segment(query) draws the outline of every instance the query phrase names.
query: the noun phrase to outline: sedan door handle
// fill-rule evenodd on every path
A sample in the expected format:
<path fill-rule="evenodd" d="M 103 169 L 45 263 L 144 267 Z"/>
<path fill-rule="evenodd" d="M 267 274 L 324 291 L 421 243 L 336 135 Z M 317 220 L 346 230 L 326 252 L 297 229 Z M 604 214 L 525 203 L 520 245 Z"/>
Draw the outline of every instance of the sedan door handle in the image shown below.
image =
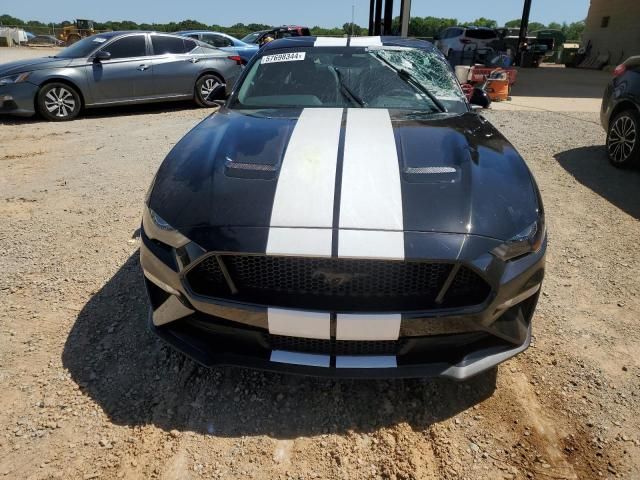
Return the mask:
<path fill-rule="evenodd" d="M 199 62 L 200 59 L 198 58 L 193 58 L 193 57 L 187 60 L 191 62 L 191 63 L 195 63 Z"/>
<path fill-rule="evenodd" d="M 144 71 L 148 69 L 149 67 L 149 66 L 145 64 L 141 64 L 137 69 L 140 71 Z"/>

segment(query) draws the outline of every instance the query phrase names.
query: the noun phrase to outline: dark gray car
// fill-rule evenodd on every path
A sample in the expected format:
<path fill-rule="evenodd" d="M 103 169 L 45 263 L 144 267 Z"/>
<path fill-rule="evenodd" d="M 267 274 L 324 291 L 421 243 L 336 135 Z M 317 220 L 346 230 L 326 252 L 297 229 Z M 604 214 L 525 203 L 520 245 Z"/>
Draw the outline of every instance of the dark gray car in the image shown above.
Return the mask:
<path fill-rule="evenodd" d="M 29 117 L 38 112 L 47 119 L 57 121 L 74 119 L 83 107 L 87 108 L 151 102 L 192 99 L 204 107 L 215 105 L 215 100 L 227 97 L 242 69 L 242 58 L 198 41 L 173 35 L 144 32 L 109 32 L 85 38 L 51 57 L 18 61 L 0 65 L 0 112 Z"/>

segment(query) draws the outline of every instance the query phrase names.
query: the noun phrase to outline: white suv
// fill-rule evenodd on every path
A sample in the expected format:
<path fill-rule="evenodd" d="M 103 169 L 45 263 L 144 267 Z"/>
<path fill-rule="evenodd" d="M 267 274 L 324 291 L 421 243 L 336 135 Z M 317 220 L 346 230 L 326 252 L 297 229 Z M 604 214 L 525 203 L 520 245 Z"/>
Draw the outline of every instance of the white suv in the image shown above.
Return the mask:
<path fill-rule="evenodd" d="M 460 51 L 465 50 L 465 47 L 473 45 L 477 48 L 483 48 L 488 47 L 491 42 L 499 38 L 497 33 L 494 29 L 481 27 L 451 27 L 444 30 L 436 37 L 435 45 L 442 51 L 444 55 L 448 57 L 450 51 Z"/>

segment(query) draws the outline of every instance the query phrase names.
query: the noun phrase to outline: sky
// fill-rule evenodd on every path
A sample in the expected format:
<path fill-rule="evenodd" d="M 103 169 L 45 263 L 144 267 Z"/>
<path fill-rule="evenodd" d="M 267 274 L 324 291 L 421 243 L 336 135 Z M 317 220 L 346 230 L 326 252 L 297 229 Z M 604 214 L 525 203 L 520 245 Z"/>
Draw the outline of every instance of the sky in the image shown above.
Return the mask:
<path fill-rule="evenodd" d="M 65 0 L 59 3 L 48 0 L 30 0 L 21 2 L 6 2 L 0 9 L 0 14 L 7 14 L 26 20 L 39 20 L 47 22 L 78 18 L 88 18 L 96 21 L 117 20 L 130 20 L 140 23 L 165 23 L 187 19 L 193 19 L 208 24 L 231 25 L 235 23 L 300 24 L 311 27 L 317 25 L 325 27 L 339 26 L 352 20 L 352 6 L 355 6 L 355 22 L 362 26 L 368 25 L 369 0 L 235 0 L 231 1 L 213 0 L 191 0 L 187 1 L 163 0 L 148 1 L 112 0 L 108 2 L 80 0 Z M 412 0 L 412 15 L 456 18 L 462 22 L 484 17 L 493 18 L 501 25 L 506 21 L 521 17 L 523 0 Z M 568 23 L 585 19 L 588 12 L 589 0 L 533 0 L 531 20 L 547 24 L 552 21 Z M 395 16 L 399 13 L 400 0 L 394 0 Z"/>

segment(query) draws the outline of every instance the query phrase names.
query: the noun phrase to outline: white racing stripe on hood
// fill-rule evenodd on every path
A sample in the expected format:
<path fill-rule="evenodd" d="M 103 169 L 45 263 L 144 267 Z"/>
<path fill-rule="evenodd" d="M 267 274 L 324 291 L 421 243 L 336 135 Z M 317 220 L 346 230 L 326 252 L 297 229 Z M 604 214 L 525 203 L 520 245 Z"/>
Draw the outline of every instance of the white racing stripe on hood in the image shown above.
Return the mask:
<path fill-rule="evenodd" d="M 385 109 L 349 109 L 347 114 L 341 194 L 338 253 L 339 257 L 365 257 L 399 259 L 404 259 L 403 212 L 399 165 L 393 128 L 389 112 Z"/>
<path fill-rule="evenodd" d="M 338 108 L 320 109 L 311 108 L 303 110 L 292 133 L 284 157 L 276 189 L 270 224 L 269 238 L 267 244 L 267 254 L 289 254 L 323 256 L 331 256 L 331 232 L 333 216 L 335 181 L 339 141 L 343 110 Z"/>
<path fill-rule="evenodd" d="M 347 47 L 347 38 L 320 37 L 317 37 L 314 43 L 314 47 Z"/>

